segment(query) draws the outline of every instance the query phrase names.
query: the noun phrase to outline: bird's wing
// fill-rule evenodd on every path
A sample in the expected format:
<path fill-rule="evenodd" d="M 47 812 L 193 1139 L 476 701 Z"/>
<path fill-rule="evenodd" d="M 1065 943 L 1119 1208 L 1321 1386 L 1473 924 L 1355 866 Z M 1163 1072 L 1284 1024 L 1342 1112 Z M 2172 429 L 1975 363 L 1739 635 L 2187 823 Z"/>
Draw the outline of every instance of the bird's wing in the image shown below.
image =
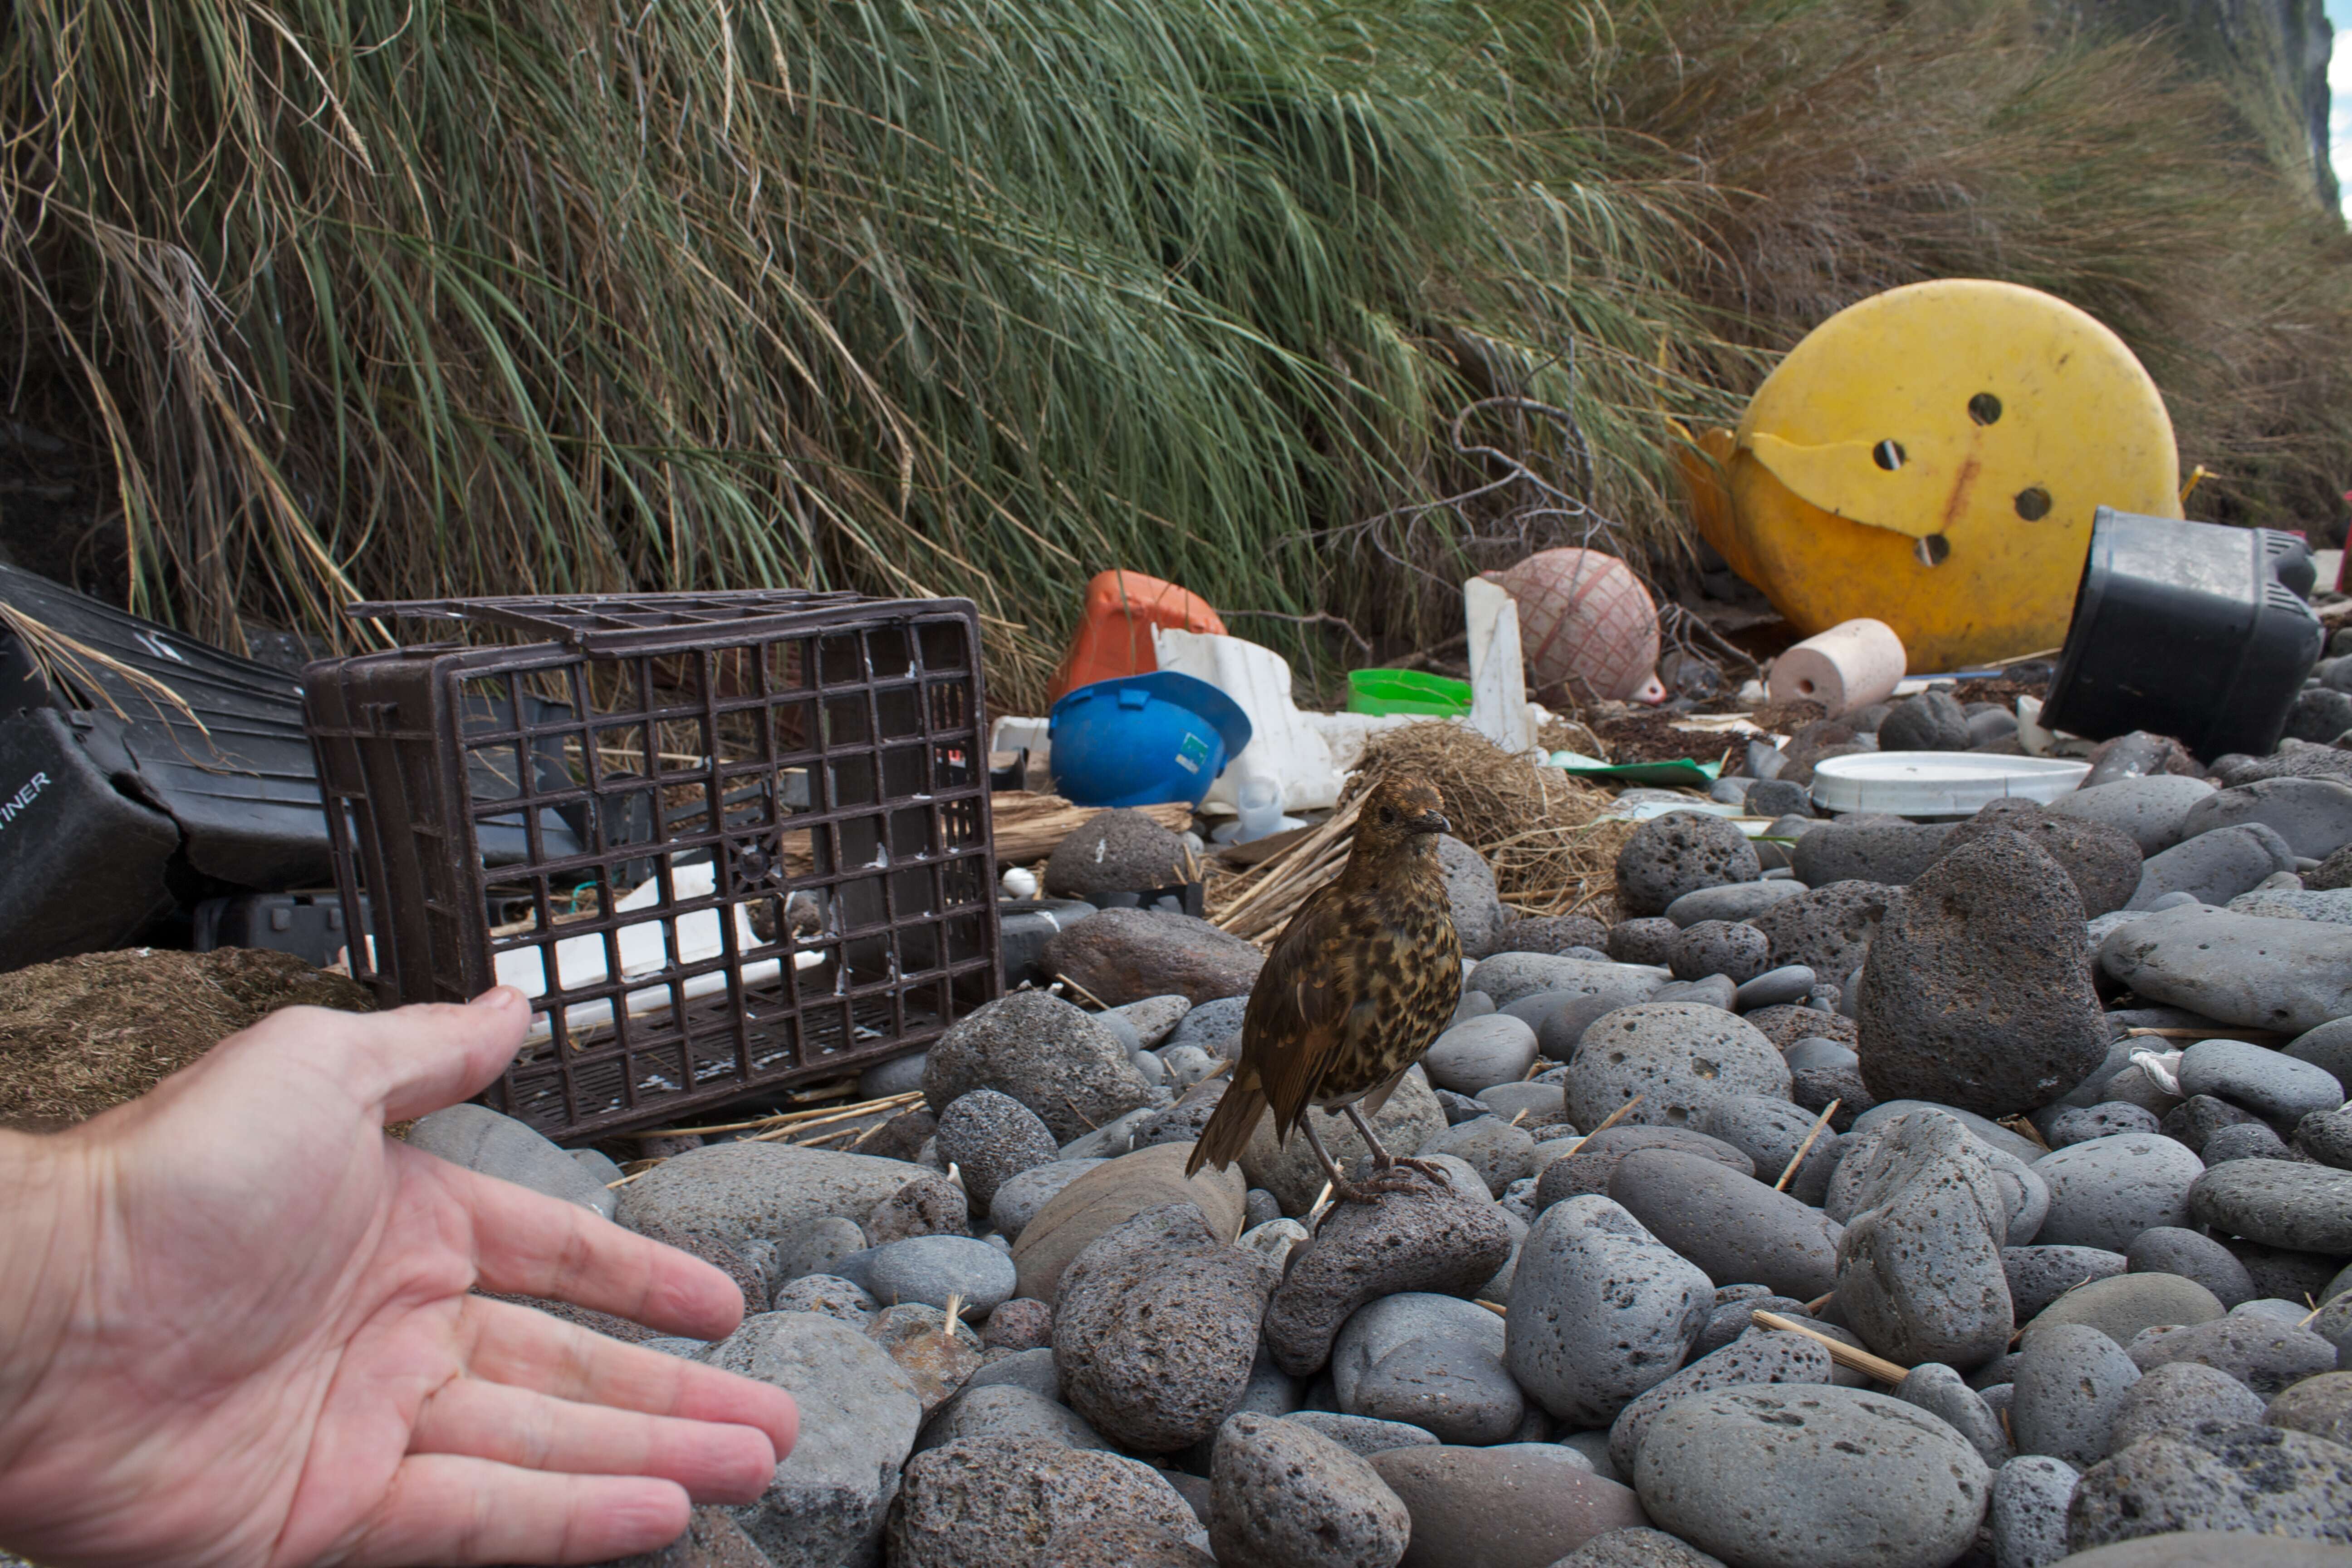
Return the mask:
<path fill-rule="evenodd" d="M 1307 1106 L 1349 1036 L 1350 1016 L 1367 998 L 1366 972 L 1347 918 L 1347 909 L 1336 885 L 1320 890 L 1303 905 L 1270 953 L 1265 969 L 1272 978 L 1253 990 L 1243 1026 L 1244 1056 L 1255 1065 L 1276 1118 L 1277 1136 L 1284 1138 Z"/>

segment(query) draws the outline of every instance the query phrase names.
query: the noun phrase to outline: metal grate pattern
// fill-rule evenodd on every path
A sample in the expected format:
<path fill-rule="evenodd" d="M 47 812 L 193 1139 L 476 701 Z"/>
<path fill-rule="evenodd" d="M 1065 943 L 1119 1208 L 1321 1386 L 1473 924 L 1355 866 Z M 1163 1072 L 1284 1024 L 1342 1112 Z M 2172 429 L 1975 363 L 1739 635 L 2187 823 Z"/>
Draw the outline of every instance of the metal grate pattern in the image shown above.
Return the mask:
<path fill-rule="evenodd" d="M 306 713 L 320 761 L 346 909 L 369 897 L 367 942 L 353 943 L 352 972 L 386 1003 L 462 999 L 503 982 L 538 998 L 532 1037 L 488 1102 L 557 1138 L 650 1125 L 748 1092 L 837 1074 L 922 1044 L 1000 991 L 976 612 L 967 601 L 881 601 L 784 592 L 516 599 L 355 605 L 352 614 L 389 621 L 435 620 L 548 639 L 517 646 L 427 646 L 320 664 L 306 672 Z"/>

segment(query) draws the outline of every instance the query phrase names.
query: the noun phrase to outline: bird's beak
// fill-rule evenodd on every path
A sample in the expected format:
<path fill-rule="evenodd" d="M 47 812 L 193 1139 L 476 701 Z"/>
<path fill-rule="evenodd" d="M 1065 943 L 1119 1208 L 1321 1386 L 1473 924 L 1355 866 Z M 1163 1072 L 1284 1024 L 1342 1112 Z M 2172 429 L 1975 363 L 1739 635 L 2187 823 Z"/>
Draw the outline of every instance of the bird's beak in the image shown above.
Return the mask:
<path fill-rule="evenodd" d="M 1423 813 L 1409 821 L 1408 825 L 1414 832 L 1433 834 L 1443 834 L 1450 832 L 1450 823 L 1443 814 L 1433 809 Z"/>

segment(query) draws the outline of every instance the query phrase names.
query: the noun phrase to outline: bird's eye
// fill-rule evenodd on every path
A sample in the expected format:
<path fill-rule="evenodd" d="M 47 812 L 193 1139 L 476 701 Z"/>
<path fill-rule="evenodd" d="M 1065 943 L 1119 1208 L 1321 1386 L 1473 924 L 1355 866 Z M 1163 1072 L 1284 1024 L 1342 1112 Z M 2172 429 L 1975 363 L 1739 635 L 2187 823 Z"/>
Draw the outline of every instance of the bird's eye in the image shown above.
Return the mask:
<path fill-rule="evenodd" d="M 1393 808 L 1383 806 L 1381 812 L 1381 819 L 1385 824 L 1393 825 L 1397 819 L 1397 815 Z"/>

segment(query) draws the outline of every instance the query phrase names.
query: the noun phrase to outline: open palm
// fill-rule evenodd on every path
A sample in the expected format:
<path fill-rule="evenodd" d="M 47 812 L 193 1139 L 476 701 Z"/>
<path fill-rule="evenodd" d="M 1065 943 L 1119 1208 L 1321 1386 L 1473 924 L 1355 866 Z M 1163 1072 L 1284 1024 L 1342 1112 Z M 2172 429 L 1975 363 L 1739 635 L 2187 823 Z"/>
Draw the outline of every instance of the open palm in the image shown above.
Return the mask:
<path fill-rule="evenodd" d="M 412 1007 L 373 1016 L 289 1008 L 228 1041 L 144 1098 L 57 1138 L 0 1141 L 10 1212 L 0 1223 L 0 1541 L 52 1564 L 571 1563 L 653 1549 L 680 1533 L 693 1500 L 751 1501 L 795 1437 L 796 1412 L 782 1391 L 588 1332 L 536 1311 L 469 1293 L 474 1288 L 573 1301 L 679 1334 L 717 1338 L 739 1322 L 744 1303 L 724 1273 L 564 1203 L 468 1172 L 385 1138 L 382 1126 L 460 1100 L 497 1076 L 520 1039 L 528 1007 L 513 992 L 495 991 L 469 1006 Z"/>

